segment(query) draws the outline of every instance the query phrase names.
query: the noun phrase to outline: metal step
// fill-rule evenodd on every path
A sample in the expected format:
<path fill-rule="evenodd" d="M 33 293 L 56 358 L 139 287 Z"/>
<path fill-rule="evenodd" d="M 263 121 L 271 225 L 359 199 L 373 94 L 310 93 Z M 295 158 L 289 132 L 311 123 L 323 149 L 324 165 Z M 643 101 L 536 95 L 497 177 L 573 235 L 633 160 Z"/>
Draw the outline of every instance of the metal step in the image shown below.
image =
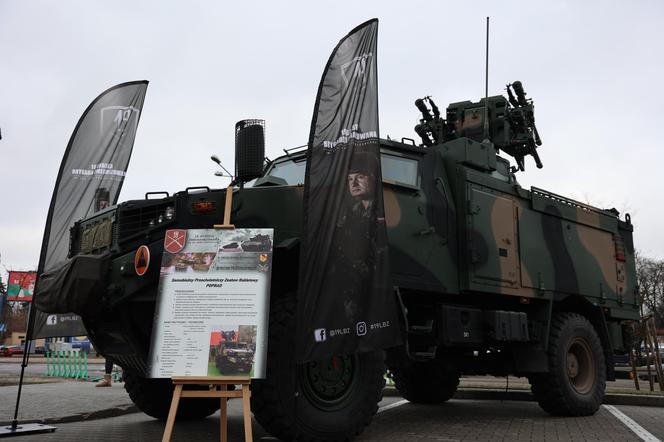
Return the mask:
<path fill-rule="evenodd" d="M 414 335 L 433 335 L 433 330 L 434 320 L 426 320 L 424 324 L 418 325 L 410 325 L 408 329 L 408 333 Z"/>
<path fill-rule="evenodd" d="M 408 331 L 409 335 L 432 335 L 433 333 L 433 326 L 431 325 L 412 325 L 414 326 L 410 326 Z"/>
<path fill-rule="evenodd" d="M 411 352 L 410 356 L 414 359 L 419 360 L 431 360 L 435 358 L 435 346 L 432 351 L 428 351 L 424 352 L 420 351 L 416 352 Z"/>

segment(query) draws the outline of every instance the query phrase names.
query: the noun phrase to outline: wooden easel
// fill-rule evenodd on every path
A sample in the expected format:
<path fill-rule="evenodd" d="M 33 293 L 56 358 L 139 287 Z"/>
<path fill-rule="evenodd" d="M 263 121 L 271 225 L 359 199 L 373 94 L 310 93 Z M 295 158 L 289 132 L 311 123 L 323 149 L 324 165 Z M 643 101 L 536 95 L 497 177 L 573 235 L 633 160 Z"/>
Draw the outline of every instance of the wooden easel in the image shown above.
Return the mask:
<path fill-rule="evenodd" d="M 162 442 L 169 442 L 171 437 L 180 398 L 221 398 L 221 403 L 220 424 L 221 442 L 227 442 L 227 402 L 228 398 L 242 397 L 245 437 L 245 442 L 253 442 L 252 432 L 250 404 L 250 398 L 251 394 L 249 388 L 251 379 L 247 377 L 215 377 L 199 376 L 197 377 L 173 377 L 172 380 L 175 387 L 168 417 L 162 440 Z M 183 385 L 205 385 L 209 386 L 209 390 L 183 390 Z M 241 385 L 241 391 L 228 391 L 228 385 Z"/>
<path fill-rule="evenodd" d="M 232 224 L 230 224 L 230 217 L 232 208 L 233 190 L 233 186 L 232 184 L 227 187 L 226 191 L 226 195 L 223 224 L 215 224 L 213 227 L 216 229 L 233 229 L 236 227 Z"/>
<path fill-rule="evenodd" d="M 251 380 L 249 377 L 230 377 L 188 376 L 186 377 L 173 377 L 172 380 L 175 387 L 165 429 L 163 435 L 162 442 L 169 442 L 171 437 L 180 398 L 221 398 L 220 422 L 221 442 L 227 442 L 227 399 L 241 397 L 243 405 L 243 415 L 245 435 L 245 442 L 253 442 L 251 422 L 250 397 L 251 393 L 249 388 Z M 233 184 L 227 186 L 223 224 L 214 224 L 214 229 L 235 229 L 234 225 L 230 223 L 233 194 Z M 208 386 L 209 390 L 183 390 L 184 385 L 203 385 Z M 228 385 L 241 385 L 241 391 L 228 391 Z"/>

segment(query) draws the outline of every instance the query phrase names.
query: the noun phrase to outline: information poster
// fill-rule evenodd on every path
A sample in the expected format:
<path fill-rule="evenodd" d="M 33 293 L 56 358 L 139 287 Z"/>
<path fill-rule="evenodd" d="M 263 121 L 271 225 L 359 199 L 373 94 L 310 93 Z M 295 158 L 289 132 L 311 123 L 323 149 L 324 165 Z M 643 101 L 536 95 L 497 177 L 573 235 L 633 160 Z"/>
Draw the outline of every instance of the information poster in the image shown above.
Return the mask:
<path fill-rule="evenodd" d="M 154 378 L 169 378 L 173 376 L 245 376 L 262 379 L 265 375 L 273 235 L 273 229 L 238 229 L 232 230 L 197 229 L 193 230 L 170 230 L 166 232 L 155 316 L 150 351 L 150 376 Z"/>

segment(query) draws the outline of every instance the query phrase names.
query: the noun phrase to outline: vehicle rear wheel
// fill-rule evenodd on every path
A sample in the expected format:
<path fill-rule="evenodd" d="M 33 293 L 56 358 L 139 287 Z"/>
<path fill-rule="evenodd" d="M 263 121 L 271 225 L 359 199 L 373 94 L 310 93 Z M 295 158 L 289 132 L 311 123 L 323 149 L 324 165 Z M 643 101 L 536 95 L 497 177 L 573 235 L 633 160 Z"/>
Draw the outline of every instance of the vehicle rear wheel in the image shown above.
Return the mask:
<path fill-rule="evenodd" d="M 601 342 L 592 324 L 584 317 L 575 313 L 560 313 L 555 315 L 551 325 L 548 355 L 549 372 L 536 374 L 530 377 L 532 391 L 540 406 L 550 414 L 564 416 L 585 416 L 594 414 L 602 403 L 606 382 L 606 372 L 605 361 Z"/>
<path fill-rule="evenodd" d="M 396 388 L 403 397 L 411 402 L 421 404 L 438 404 L 448 401 L 456 392 L 459 382 L 459 373 L 445 370 L 437 359 L 424 362 L 410 360 L 402 348 L 389 350 L 387 354 L 387 364 Z"/>
<path fill-rule="evenodd" d="M 335 357 L 326 360 L 300 364 L 295 364 L 295 300 L 290 297 L 276 302 L 271 308 L 270 319 L 267 368 L 266 379 L 253 379 L 251 402 L 252 410 L 258 422 L 275 437 L 284 440 L 313 441 L 339 441 L 351 439 L 362 432 L 365 426 L 369 424 L 378 407 L 377 403 L 381 400 L 384 383 L 383 351 Z"/>
<path fill-rule="evenodd" d="M 174 388 L 170 379 L 150 379 L 141 377 L 132 372 L 124 370 L 124 386 L 134 404 L 143 412 L 148 415 L 164 421 L 167 419 L 169 411 Z M 192 420 L 201 419 L 215 413 L 220 407 L 220 401 L 216 399 L 186 398 L 181 398 L 178 408 L 176 420 Z"/>

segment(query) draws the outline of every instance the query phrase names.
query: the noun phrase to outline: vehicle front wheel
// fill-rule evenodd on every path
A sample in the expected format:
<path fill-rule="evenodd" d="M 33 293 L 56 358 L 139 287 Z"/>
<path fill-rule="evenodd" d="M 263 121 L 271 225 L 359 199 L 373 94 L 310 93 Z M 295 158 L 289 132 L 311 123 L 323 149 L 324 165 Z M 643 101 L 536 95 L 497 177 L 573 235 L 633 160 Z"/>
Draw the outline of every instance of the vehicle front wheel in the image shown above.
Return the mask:
<path fill-rule="evenodd" d="M 144 413 L 155 418 L 165 421 L 169 413 L 174 387 L 170 379 L 152 379 L 144 378 L 130 371 L 125 370 L 123 375 L 124 381 L 124 386 L 134 404 Z M 177 420 L 192 420 L 204 418 L 216 412 L 220 407 L 220 402 L 216 399 L 184 398 L 180 400 L 176 417 Z"/>
<path fill-rule="evenodd" d="M 377 410 L 385 382 L 383 356 L 383 351 L 334 357 L 324 360 L 301 364 L 295 364 L 295 300 L 291 297 L 276 302 L 271 308 L 266 379 L 253 379 L 251 402 L 252 410 L 256 419 L 268 432 L 282 440 L 315 441 L 345 441 L 361 433 L 370 422 Z"/>
<path fill-rule="evenodd" d="M 530 377 L 532 391 L 540 406 L 550 414 L 564 416 L 585 416 L 594 414 L 602 403 L 606 384 L 606 370 L 602 344 L 592 324 L 584 317 L 575 313 L 559 313 L 552 319 L 548 353 L 548 373 L 539 373 Z"/>

